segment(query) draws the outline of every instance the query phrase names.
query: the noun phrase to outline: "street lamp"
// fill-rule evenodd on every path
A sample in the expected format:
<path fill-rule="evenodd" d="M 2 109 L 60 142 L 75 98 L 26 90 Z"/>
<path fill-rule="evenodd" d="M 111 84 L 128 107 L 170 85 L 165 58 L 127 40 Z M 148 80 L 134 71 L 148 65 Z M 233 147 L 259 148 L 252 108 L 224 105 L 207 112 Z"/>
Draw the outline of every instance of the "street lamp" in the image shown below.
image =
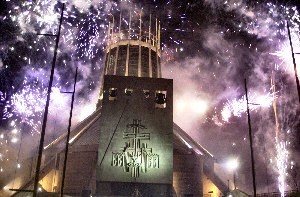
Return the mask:
<path fill-rule="evenodd" d="M 238 167 L 239 164 L 237 159 L 235 158 L 231 158 L 233 159 L 229 159 L 226 164 L 226 166 L 229 170 L 233 171 L 233 177 L 234 189 L 236 189 L 236 181 L 235 172 Z"/>

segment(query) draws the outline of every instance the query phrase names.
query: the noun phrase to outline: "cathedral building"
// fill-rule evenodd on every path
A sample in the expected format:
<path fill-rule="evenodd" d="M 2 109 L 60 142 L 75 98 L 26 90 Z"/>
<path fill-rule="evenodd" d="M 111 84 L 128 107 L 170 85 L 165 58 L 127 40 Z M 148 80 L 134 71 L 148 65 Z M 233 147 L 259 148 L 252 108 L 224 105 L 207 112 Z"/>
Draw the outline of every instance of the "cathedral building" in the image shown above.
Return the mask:
<path fill-rule="evenodd" d="M 106 57 L 99 97 L 96 111 L 80 123 L 71 131 L 63 191 L 65 196 L 79 196 L 88 197 L 92 196 L 109 197 L 141 196 L 150 197 L 178 197 L 221 196 L 227 193 L 227 187 L 214 172 L 214 158 L 208 151 L 195 141 L 173 121 L 173 80 L 162 78 L 161 67 L 160 22 L 151 18 L 144 22 L 141 16 L 134 16 L 130 15 L 126 23 L 121 18 L 112 21 L 109 25 L 107 36 Z M 63 165 L 67 134 L 65 133 L 46 146 L 45 145 L 39 184 L 40 188 L 39 196 L 58 196 L 61 190 Z M 32 189 L 34 178 L 32 174 L 35 165 L 26 165 L 28 173 L 24 173 L 19 179 L 19 189 L 24 191 Z M 29 194 L 20 191 L 6 194 L 14 196 L 25 196 Z"/>

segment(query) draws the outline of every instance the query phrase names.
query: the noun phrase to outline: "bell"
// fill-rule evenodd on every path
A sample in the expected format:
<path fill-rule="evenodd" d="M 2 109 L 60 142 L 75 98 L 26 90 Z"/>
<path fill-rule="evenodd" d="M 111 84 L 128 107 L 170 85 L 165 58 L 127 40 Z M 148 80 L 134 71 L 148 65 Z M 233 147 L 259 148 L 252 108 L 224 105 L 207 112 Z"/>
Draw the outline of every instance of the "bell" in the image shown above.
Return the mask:
<path fill-rule="evenodd" d="M 158 104 L 165 104 L 166 103 L 166 99 L 165 94 L 161 93 L 156 93 L 155 102 Z"/>
<path fill-rule="evenodd" d="M 145 98 L 149 98 L 150 96 L 150 91 L 148 90 L 144 90 L 144 94 Z"/>
<path fill-rule="evenodd" d="M 109 92 L 109 96 L 112 97 L 116 97 L 117 95 L 117 90 L 115 89 L 111 89 Z"/>
<path fill-rule="evenodd" d="M 132 89 L 127 89 L 126 87 L 125 92 L 125 93 L 127 96 L 131 96 L 133 91 Z"/>

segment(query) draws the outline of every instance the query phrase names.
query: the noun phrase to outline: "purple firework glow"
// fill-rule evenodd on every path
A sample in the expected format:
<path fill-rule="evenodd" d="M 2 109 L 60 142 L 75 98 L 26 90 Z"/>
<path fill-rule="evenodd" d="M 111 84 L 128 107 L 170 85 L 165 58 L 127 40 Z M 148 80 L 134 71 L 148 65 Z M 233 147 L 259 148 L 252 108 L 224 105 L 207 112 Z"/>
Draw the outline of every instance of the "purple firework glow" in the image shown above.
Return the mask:
<path fill-rule="evenodd" d="M 2 172 L 10 171 L 2 166 L 8 166 L 4 158 L 10 145 L 4 141 L 20 142 L 20 135 L 13 135 L 22 131 L 22 125 L 26 124 L 26 130 L 30 130 L 31 135 L 36 139 L 39 132 L 45 101 L 45 93 L 55 41 L 50 37 L 36 35 L 36 33 L 56 33 L 61 3 L 66 3 L 61 41 L 58 52 L 57 67 L 55 74 L 55 86 L 52 91 L 52 125 L 58 125 L 58 109 L 68 111 L 69 96 L 59 94 L 60 89 L 67 90 L 72 86 L 75 68 L 79 67 L 80 73 L 76 103 L 77 123 L 94 110 L 98 95 L 106 35 L 109 21 L 122 10 L 122 21 L 127 22 L 126 17 L 130 11 L 138 14 L 142 12 L 147 16 L 149 5 L 163 14 L 158 14 L 162 25 L 164 66 L 163 76 L 174 79 L 175 94 L 174 121 L 217 156 L 220 149 L 228 149 L 209 144 L 206 140 L 208 135 L 204 129 L 210 120 L 212 124 L 211 129 L 229 132 L 226 128 L 235 124 L 235 121 L 241 121 L 245 115 L 246 107 L 242 79 L 248 77 L 250 84 L 250 107 L 254 115 L 265 114 L 264 122 L 254 122 L 258 125 L 255 137 L 263 134 L 269 139 L 267 161 L 276 161 L 276 164 L 267 162 L 265 164 L 278 178 L 277 188 L 282 192 L 286 189 L 292 189 L 293 185 L 287 183 L 289 170 L 300 164 L 289 153 L 291 140 L 279 134 L 289 132 L 290 136 L 297 131 L 299 109 L 294 100 L 296 96 L 294 85 L 293 70 L 286 26 L 288 20 L 291 25 L 292 39 L 295 51 L 300 51 L 299 30 L 300 18 L 296 7 L 268 2 L 254 3 L 233 0 L 225 1 L 182 2 L 176 1 L 137 3 L 128 0 L 123 1 L 79 0 L 66 1 L 40 0 L 35 2 L 25 1 L 5 1 L 5 11 L 0 17 L 2 24 L 6 26 L 5 34 L 0 34 L 0 80 L 1 102 L 5 106 L 3 111 L 6 127 L 0 127 L 1 153 L 0 167 Z M 239 134 L 238 129 L 231 129 L 230 144 L 242 144 L 247 142 L 244 133 L 241 141 L 234 137 Z M 273 74 L 275 73 L 275 83 L 270 85 Z M 273 113 L 278 114 L 276 121 L 279 125 L 277 128 Z M 61 133 L 56 130 L 52 135 L 57 136 Z M 241 185 L 241 189 L 250 190 L 245 186 Z M 263 156 L 258 150 L 258 158 Z M 296 56 L 298 65 L 300 58 Z M 276 92 L 272 91 L 276 85 Z M 267 129 L 261 125 L 268 125 Z M 12 83 L 10 77 L 15 79 Z M 265 191 L 263 187 L 259 191 Z"/>

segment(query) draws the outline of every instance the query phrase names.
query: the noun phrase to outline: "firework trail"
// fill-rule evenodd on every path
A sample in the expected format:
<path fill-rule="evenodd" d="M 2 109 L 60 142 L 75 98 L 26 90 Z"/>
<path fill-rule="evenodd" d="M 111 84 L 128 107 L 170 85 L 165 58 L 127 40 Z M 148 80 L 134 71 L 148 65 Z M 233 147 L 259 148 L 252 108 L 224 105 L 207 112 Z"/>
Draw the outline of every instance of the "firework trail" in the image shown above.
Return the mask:
<path fill-rule="evenodd" d="M 14 115 L 13 114 L 12 112 L 11 114 L 9 101 L 8 99 L 6 95 L 7 94 L 3 94 L 0 90 L 0 109 L 1 109 L 0 113 L 2 113 L 1 116 L 2 114 L 2 119 L 5 120 L 10 118 Z"/>

